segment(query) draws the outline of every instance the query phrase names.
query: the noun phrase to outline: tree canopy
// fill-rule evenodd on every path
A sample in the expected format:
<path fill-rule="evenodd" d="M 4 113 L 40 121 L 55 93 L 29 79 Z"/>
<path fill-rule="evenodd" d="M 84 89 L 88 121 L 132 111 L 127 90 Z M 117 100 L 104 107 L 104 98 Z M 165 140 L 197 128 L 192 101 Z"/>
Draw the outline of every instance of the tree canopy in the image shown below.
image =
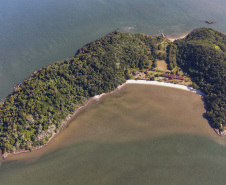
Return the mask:
<path fill-rule="evenodd" d="M 83 104 L 86 100 L 95 95 L 112 91 L 129 78 L 128 69 L 147 69 L 152 61 L 159 59 L 168 61 L 169 68 L 173 68 L 178 65 L 187 73 L 202 91 L 206 94 L 205 99 L 207 110 L 207 116 L 213 127 L 220 129 L 224 129 L 225 124 L 225 85 L 226 35 L 211 29 L 202 28 L 196 30 L 189 34 L 186 38 L 178 40 L 173 43 L 161 36 L 157 37 L 152 37 L 142 34 L 136 34 L 122 33 L 117 30 L 93 42 L 87 44 L 76 52 L 74 57 L 42 68 L 34 73 L 27 79 L 15 87 L 15 90 L 0 102 L 0 149 L 4 152 L 12 152 L 18 149 L 31 149 L 34 147 L 45 144 L 53 134 L 61 128 L 66 118 L 73 113 L 76 107 Z"/>
<path fill-rule="evenodd" d="M 225 85 L 226 78 L 225 74 L 226 60 L 226 37 L 223 33 L 216 31 L 212 29 L 204 28 L 199 28 L 190 33 L 186 38 L 178 40 L 174 43 L 178 46 L 177 55 L 177 63 L 183 70 L 189 74 L 192 79 L 198 86 L 206 95 L 204 99 L 206 104 L 207 116 L 209 120 L 212 127 L 217 128 L 223 130 L 226 125 L 225 119 L 226 117 L 226 96 L 225 92 L 226 84 Z"/>
<path fill-rule="evenodd" d="M 91 43 L 87 44 L 76 52 L 75 56 L 64 61 L 53 64 L 42 68 L 36 72 L 29 78 L 17 86 L 14 91 L 3 100 L 0 104 L 0 148 L 4 152 L 12 152 L 18 149 L 31 149 L 36 146 L 43 145 L 48 141 L 52 134 L 60 129 L 67 116 L 72 114 L 78 106 L 82 104 L 89 98 L 95 95 L 112 91 L 119 85 L 125 82 L 128 77 L 128 72 L 127 68 L 137 68 L 141 69 L 149 67 L 149 61 L 158 57 L 158 46 L 167 39 L 160 37 L 152 37 L 141 34 L 132 34 L 122 33 L 117 30 Z"/>

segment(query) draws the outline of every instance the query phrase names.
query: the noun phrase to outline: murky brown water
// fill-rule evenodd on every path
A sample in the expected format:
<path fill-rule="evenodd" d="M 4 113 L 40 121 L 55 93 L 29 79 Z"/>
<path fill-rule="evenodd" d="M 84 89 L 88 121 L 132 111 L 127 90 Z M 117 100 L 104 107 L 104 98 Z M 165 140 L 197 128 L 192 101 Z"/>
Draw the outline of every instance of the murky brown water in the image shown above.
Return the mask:
<path fill-rule="evenodd" d="M 225 147 L 226 139 L 216 135 L 202 115 L 205 112 L 203 102 L 199 95 L 186 91 L 171 88 L 146 85 L 127 85 L 120 91 L 109 96 L 103 97 L 100 101 L 89 106 L 83 111 L 78 114 L 65 129 L 50 142 L 49 145 L 42 149 L 37 151 L 10 157 L 3 164 L 0 168 L 0 179 L 5 185 L 21 182 L 21 184 L 40 184 L 39 177 L 41 180 L 41 184 L 78 184 L 146 184 L 152 183 L 163 184 L 181 184 L 181 182 L 188 182 L 198 184 L 210 184 L 214 182 L 222 183 L 226 179 L 223 174 L 226 169 L 226 149 Z M 214 179 L 210 180 L 210 174 L 219 174 L 217 181 Z M 181 177 L 176 177 L 178 173 Z M 192 174 L 193 179 L 189 178 Z M 10 178 L 12 174 L 14 178 Z"/>

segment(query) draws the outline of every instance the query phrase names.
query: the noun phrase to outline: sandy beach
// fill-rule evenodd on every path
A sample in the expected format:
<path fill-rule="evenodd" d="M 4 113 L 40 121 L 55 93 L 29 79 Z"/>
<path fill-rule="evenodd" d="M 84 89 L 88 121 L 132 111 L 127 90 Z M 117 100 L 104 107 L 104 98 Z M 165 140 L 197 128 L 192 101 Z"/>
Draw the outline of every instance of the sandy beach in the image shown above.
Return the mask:
<path fill-rule="evenodd" d="M 174 41 L 176 40 L 185 38 L 190 32 L 187 33 L 179 37 L 174 38 L 170 36 L 166 36 L 167 39 L 173 42 Z"/>
<path fill-rule="evenodd" d="M 205 94 L 199 90 L 194 89 L 191 87 L 177 84 L 162 82 L 154 81 L 138 80 L 128 80 L 127 79 L 126 84 L 141 84 L 152 85 L 163 86 L 168 87 L 175 88 L 179 89 L 193 92 L 200 95 L 204 96 Z"/>

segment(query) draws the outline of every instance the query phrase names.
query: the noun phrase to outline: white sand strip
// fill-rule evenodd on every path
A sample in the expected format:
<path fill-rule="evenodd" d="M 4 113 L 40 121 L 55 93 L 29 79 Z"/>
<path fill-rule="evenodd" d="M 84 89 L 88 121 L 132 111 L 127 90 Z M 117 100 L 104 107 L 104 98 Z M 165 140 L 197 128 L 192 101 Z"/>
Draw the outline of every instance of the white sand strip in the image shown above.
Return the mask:
<path fill-rule="evenodd" d="M 153 85 L 162 86 L 175 88 L 184 90 L 193 92 L 200 95 L 204 96 L 205 94 L 203 93 L 199 90 L 194 89 L 191 87 L 186 86 L 177 84 L 162 82 L 154 81 L 138 80 L 128 80 L 127 79 L 126 84 L 142 84 Z"/>
<path fill-rule="evenodd" d="M 173 42 L 176 40 L 185 38 L 185 37 L 191 32 L 187 33 L 186 34 L 179 37 L 174 38 L 169 36 L 166 36 L 167 39 Z"/>

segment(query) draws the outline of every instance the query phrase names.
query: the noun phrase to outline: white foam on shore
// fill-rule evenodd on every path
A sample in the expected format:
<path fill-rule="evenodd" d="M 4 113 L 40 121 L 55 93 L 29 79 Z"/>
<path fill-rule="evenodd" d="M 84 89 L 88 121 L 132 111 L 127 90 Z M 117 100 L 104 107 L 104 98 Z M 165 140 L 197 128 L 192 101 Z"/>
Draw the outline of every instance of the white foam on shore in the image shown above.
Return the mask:
<path fill-rule="evenodd" d="M 150 85 L 163 86 L 168 87 L 175 88 L 188 91 L 193 92 L 200 95 L 204 96 L 205 94 L 199 90 L 197 90 L 191 87 L 177 84 L 162 82 L 154 81 L 138 80 L 128 80 L 127 79 L 126 84 L 143 84 Z"/>
<path fill-rule="evenodd" d="M 99 99 L 103 96 L 107 94 L 105 93 L 103 93 L 99 95 L 96 95 L 92 98 L 94 99 L 98 101 L 99 101 Z"/>

